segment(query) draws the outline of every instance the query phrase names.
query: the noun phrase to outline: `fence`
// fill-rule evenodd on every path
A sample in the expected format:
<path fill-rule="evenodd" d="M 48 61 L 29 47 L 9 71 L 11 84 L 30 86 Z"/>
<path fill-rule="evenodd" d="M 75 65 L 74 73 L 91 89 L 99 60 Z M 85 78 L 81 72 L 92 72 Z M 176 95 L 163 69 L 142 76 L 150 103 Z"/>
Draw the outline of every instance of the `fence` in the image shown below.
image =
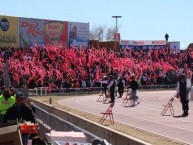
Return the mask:
<path fill-rule="evenodd" d="M 30 89 L 28 91 L 28 95 L 31 96 L 42 96 L 57 95 L 57 96 L 60 95 L 68 95 L 83 94 L 87 93 L 85 94 L 90 94 L 97 93 L 103 89 L 102 87 L 98 87 L 82 88 L 51 88 L 53 89 L 46 87 L 36 87 L 38 88 Z"/>
<path fill-rule="evenodd" d="M 37 87 L 33 89 L 29 89 L 28 91 L 28 95 L 31 96 L 50 96 L 57 95 L 55 96 L 64 95 L 74 95 L 79 94 L 77 95 L 86 94 L 92 94 L 99 93 L 99 91 L 103 90 L 103 87 L 95 87 L 79 88 L 51 88 L 53 89 L 46 87 Z M 175 89 L 177 85 L 175 84 L 171 84 L 173 85 L 143 85 L 139 86 L 139 90 L 149 90 L 166 89 Z M 124 88 L 126 89 L 129 87 L 127 86 Z"/>
<path fill-rule="evenodd" d="M 151 90 L 164 89 L 175 89 L 177 86 L 177 84 L 172 84 L 168 85 L 142 85 L 138 88 L 140 89 L 145 90 Z"/>
<path fill-rule="evenodd" d="M 102 140 L 101 138 L 87 131 L 82 129 L 83 128 L 80 128 L 65 120 L 53 114 L 52 113 L 51 107 L 50 106 L 49 112 L 43 109 L 42 109 L 33 103 L 34 107 L 36 108 L 36 112 L 37 120 L 41 123 L 47 126 L 50 130 L 58 128 L 61 129 L 56 131 L 68 131 L 83 132 L 87 138 L 87 142 L 89 143 L 89 142 L 91 143 L 93 139 L 97 139 Z"/>
<path fill-rule="evenodd" d="M 34 104 L 33 104 L 36 109 L 36 115 L 38 120 L 43 124 L 47 126 L 50 130 L 53 129 L 60 129 L 56 131 L 75 131 L 82 132 L 86 135 L 87 139 L 87 143 L 92 142 L 92 140 L 98 138 L 96 139 L 102 140 L 101 138 L 79 127 L 78 127 L 71 123 L 55 115 L 54 114 L 52 111 L 52 107 L 50 107 L 46 110 L 42 109 L 38 106 Z M 29 89 L 28 92 L 29 96 L 45 96 L 64 95 L 72 95 L 79 94 L 77 95 L 84 94 L 89 94 L 100 93 L 98 92 L 104 89 L 101 87 L 83 88 L 66 88 L 50 89 L 47 87 L 39 87 L 34 89 Z M 147 90 L 152 89 L 150 90 L 161 89 L 172 89 L 176 88 L 176 85 L 152 85 L 150 86 L 140 86 L 139 90 L 140 89 Z M 129 87 L 124 87 L 127 88 Z"/>

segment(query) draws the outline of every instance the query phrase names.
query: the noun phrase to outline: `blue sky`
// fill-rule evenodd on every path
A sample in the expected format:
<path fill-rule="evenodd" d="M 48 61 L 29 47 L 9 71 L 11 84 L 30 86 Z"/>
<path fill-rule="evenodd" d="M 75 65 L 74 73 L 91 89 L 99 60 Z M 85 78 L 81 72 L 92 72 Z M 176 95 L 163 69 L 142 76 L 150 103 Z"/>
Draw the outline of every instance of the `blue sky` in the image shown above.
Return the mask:
<path fill-rule="evenodd" d="M 31 1 L 21 0 L 2 0 L 1 2 L 0 15 L 4 15 L 13 16 L 33 18 L 47 19 L 67 21 L 80 22 L 89 22 L 90 26 L 90 31 L 95 26 L 115 27 L 117 21 L 111 16 L 122 16 L 122 18 L 118 19 L 118 25 L 122 40 L 164 40 L 165 33 L 169 33 L 169 41 L 180 41 L 181 45 L 181 49 L 185 49 L 189 43 L 193 42 L 193 17 L 192 13 L 193 0 L 94 0 L 96 1 L 88 0 L 35 0 Z"/>

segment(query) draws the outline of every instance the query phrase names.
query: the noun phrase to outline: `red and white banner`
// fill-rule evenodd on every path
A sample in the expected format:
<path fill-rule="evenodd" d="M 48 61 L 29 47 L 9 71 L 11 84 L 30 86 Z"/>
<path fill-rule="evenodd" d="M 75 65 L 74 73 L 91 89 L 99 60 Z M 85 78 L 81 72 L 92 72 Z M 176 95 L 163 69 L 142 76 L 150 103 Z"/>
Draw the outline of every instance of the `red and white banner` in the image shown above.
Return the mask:
<path fill-rule="evenodd" d="M 121 43 L 119 44 L 124 45 L 140 45 L 138 46 L 143 45 L 166 45 L 167 42 L 164 40 L 141 40 L 137 41 L 131 40 L 121 40 Z"/>

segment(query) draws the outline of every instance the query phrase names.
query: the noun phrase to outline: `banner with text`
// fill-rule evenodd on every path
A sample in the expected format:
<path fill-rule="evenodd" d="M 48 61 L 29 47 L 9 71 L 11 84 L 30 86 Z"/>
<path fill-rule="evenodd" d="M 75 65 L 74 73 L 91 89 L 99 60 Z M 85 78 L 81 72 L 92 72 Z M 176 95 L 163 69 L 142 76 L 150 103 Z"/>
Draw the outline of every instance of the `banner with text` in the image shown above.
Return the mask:
<path fill-rule="evenodd" d="M 86 48 L 88 47 L 89 37 L 89 23 L 83 23 L 73 22 L 69 22 L 68 25 L 68 29 L 69 41 L 69 45 L 70 49 L 71 47 Z"/>
<path fill-rule="evenodd" d="M 19 18 L 19 29 L 20 43 L 20 47 L 24 47 L 22 48 L 29 47 L 33 47 L 37 45 L 39 46 L 43 46 L 45 44 L 44 41 L 44 21 L 40 19 L 26 18 Z"/>
<path fill-rule="evenodd" d="M 68 46 L 68 23 L 65 21 L 57 21 L 45 20 L 45 27 L 44 25 L 45 33 L 45 43 L 48 45 L 58 45 L 62 48 L 67 48 Z"/>
<path fill-rule="evenodd" d="M 0 47 L 19 47 L 19 40 L 18 23 L 18 18 L 16 17 L 4 16 L 0 16 Z"/>
<path fill-rule="evenodd" d="M 120 44 L 123 49 L 125 48 L 128 49 L 157 49 L 164 48 L 167 44 L 168 43 L 164 40 L 143 40 L 145 41 L 141 40 L 140 41 L 126 40 L 121 40 L 121 43 Z"/>

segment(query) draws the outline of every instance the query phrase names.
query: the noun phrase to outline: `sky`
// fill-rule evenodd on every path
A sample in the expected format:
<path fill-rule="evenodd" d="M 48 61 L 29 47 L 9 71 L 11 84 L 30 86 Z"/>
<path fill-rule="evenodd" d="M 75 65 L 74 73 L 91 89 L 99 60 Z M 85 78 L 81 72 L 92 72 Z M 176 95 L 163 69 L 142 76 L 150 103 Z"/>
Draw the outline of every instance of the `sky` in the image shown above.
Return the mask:
<path fill-rule="evenodd" d="M 193 43 L 193 0 L 94 0 L 96 1 L 90 0 L 34 0 L 30 1 L 26 0 L 1 0 L 0 15 L 33 18 L 56 20 L 89 23 L 90 31 L 94 27 L 100 26 L 104 26 L 108 28 L 112 28 L 116 26 L 116 19 L 111 16 L 120 16 L 122 17 L 117 19 L 118 24 L 117 25 L 121 36 L 121 40 L 165 40 L 165 34 L 168 33 L 169 35 L 169 41 L 180 41 L 180 45 L 181 49 L 186 49 L 189 43 Z"/>

